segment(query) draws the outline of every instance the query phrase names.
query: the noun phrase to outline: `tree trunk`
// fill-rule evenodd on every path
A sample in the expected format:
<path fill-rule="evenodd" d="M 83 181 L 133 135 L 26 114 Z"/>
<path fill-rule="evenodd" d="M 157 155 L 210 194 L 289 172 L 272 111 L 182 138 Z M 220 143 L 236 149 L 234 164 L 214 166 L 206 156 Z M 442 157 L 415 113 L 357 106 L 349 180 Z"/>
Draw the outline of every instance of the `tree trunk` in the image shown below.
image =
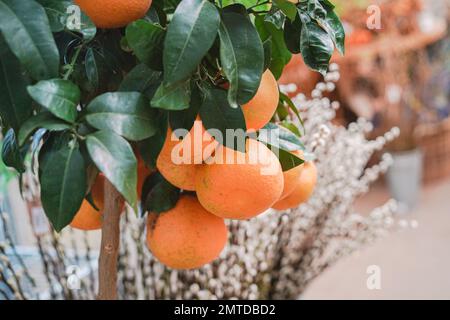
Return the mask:
<path fill-rule="evenodd" d="M 97 298 L 99 300 L 117 300 L 117 263 L 119 250 L 120 232 L 120 218 L 123 200 L 121 196 L 114 186 L 110 183 L 108 179 L 105 179 L 104 192 L 104 208 L 102 230 L 101 249 L 99 259 L 99 267 L 98 271 L 99 279 L 99 292 Z"/>

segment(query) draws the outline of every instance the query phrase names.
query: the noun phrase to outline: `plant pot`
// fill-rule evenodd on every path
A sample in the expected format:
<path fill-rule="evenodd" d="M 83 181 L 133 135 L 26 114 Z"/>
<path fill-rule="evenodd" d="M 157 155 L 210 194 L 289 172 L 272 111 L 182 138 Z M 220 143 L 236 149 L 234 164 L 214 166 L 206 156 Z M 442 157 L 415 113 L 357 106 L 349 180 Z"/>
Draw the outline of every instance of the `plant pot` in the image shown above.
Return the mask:
<path fill-rule="evenodd" d="M 392 153 L 393 163 L 387 173 L 388 186 L 392 196 L 399 202 L 399 211 L 407 212 L 414 208 L 417 204 L 419 199 L 422 179 L 422 152 L 418 149 L 407 151 Z"/>

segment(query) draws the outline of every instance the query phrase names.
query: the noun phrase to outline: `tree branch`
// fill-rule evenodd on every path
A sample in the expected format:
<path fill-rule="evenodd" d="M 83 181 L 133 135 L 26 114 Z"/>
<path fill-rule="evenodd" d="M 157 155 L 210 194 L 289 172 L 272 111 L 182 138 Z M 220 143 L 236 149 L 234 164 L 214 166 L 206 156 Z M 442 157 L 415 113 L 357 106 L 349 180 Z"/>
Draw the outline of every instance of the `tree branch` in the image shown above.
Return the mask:
<path fill-rule="evenodd" d="M 99 259 L 99 292 L 97 298 L 99 300 L 116 300 L 118 296 L 117 293 L 117 265 L 119 249 L 120 233 L 120 218 L 122 207 L 122 197 L 113 185 L 109 181 L 108 179 L 105 179 L 104 190 L 104 208 L 102 230 L 101 249 Z"/>

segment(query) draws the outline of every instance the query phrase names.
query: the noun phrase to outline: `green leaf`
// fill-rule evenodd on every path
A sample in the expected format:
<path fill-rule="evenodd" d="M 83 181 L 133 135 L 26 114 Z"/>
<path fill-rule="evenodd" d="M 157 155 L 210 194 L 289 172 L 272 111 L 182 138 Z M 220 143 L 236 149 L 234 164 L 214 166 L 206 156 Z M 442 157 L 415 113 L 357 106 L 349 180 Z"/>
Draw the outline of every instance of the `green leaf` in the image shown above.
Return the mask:
<path fill-rule="evenodd" d="M 282 150 L 289 151 L 304 150 L 305 148 L 303 144 L 299 138 L 293 133 L 285 128 L 273 123 L 269 123 L 260 131 L 258 136 L 258 140 L 269 145 L 273 146 Z"/>
<path fill-rule="evenodd" d="M 280 100 L 279 102 L 276 111 L 276 115 L 277 115 L 280 121 L 284 121 L 289 115 L 288 109 L 286 107 Z"/>
<path fill-rule="evenodd" d="M 183 0 L 178 6 L 168 27 L 164 45 L 163 61 L 164 67 L 164 81 L 170 85 L 187 79 L 197 67 L 201 60 L 212 46 L 216 37 L 220 21 L 220 16 L 215 6 L 207 0 Z"/>
<path fill-rule="evenodd" d="M 160 25 L 151 23 L 144 20 L 139 20 L 130 24 L 126 29 L 126 37 L 129 45 L 133 50 L 139 60 L 155 70 L 162 70 L 162 60 L 165 31 Z"/>
<path fill-rule="evenodd" d="M 286 16 L 281 12 L 283 11 L 278 10 L 275 8 L 274 8 L 264 17 L 264 21 L 271 23 L 278 29 L 282 29 L 284 24 L 285 24 L 286 18 Z M 289 19 L 286 21 L 290 21 Z"/>
<path fill-rule="evenodd" d="M 228 99 L 229 103 L 233 108 L 237 108 L 239 104 L 245 104 L 254 96 L 259 86 L 264 66 L 264 51 L 262 43 L 258 33 L 252 23 L 248 20 L 247 16 L 233 12 L 222 12 L 221 21 L 219 30 L 220 44 L 220 57 L 223 69 L 226 76 L 230 83 L 230 87 L 228 91 Z"/>
<path fill-rule="evenodd" d="M 328 33 L 324 30 L 313 20 L 309 17 L 301 13 L 302 24 L 301 39 L 300 45 L 302 54 L 305 64 L 309 66 L 310 68 L 323 74 L 327 71 L 330 59 L 334 50 L 334 44 Z"/>
<path fill-rule="evenodd" d="M 67 12 L 67 8 L 73 4 L 73 2 L 69 0 L 37 0 L 38 4 L 39 2 L 45 10 L 48 18 L 50 27 L 52 32 L 56 33 L 64 30 L 66 26 Z"/>
<path fill-rule="evenodd" d="M 279 8 L 280 8 L 283 13 L 292 21 L 294 20 L 297 13 L 297 8 L 295 4 L 287 0 L 273 0 L 274 4 Z"/>
<path fill-rule="evenodd" d="M 290 52 L 296 54 L 300 53 L 300 44 L 302 25 L 299 14 L 297 15 L 294 21 L 287 20 L 285 23 L 284 30 L 284 38 L 286 45 Z"/>
<path fill-rule="evenodd" d="M 286 104 L 291 111 L 295 114 L 302 125 L 304 125 L 303 120 L 300 115 L 299 111 L 295 105 L 290 98 L 290 97 L 285 94 L 280 92 L 280 101 L 283 105 Z"/>
<path fill-rule="evenodd" d="M 157 133 L 153 136 L 147 139 L 138 142 L 137 144 L 141 155 L 145 163 L 151 168 L 156 168 L 156 161 L 159 154 L 163 147 L 166 138 L 168 127 L 167 112 L 160 112 L 157 118 L 157 125 L 158 123 Z"/>
<path fill-rule="evenodd" d="M 327 13 L 323 6 L 322 5 L 319 0 L 308 0 L 307 7 L 307 11 L 309 15 L 309 16 L 316 20 L 319 19 L 325 19 Z"/>
<path fill-rule="evenodd" d="M 188 109 L 176 111 L 170 111 L 169 116 L 169 122 L 171 127 L 173 131 L 177 129 L 184 129 L 188 131 L 193 127 L 195 121 L 201 107 L 203 98 L 201 94 L 200 89 L 194 84 L 192 87 L 192 93 L 191 97 L 190 106 Z"/>
<path fill-rule="evenodd" d="M 272 42 L 271 37 L 269 37 L 263 42 L 264 56 L 264 70 L 267 70 L 270 66 L 272 58 Z"/>
<path fill-rule="evenodd" d="M 98 89 L 100 74 L 99 66 L 96 60 L 97 60 L 96 57 L 97 53 L 95 52 L 93 48 L 88 48 L 86 52 L 85 61 L 85 65 L 86 75 L 89 82 L 92 87 L 93 91 L 95 91 Z"/>
<path fill-rule="evenodd" d="M 161 84 L 154 95 L 153 99 L 151 101 L 151 107 L 158 108 L 168 110 L 181 110 L 188 109 L 189 105 L 191 92 L 190 81 L 186 81 L 184 82 L 172 85 Z"/>
<path fill-rule="evenodd" d="M 288 151 L 271 146 L 268 147 L 277 155 L 283 171 L 287 171 L 304 163 L 304 160 L 303 160 L 297 156 Z"/>
<path fill-rule="evenodd" d="M 335 44 L 339 52 L 343 55 L 345 54 L 345 31 L 343 26 L 339 18 L 334 11 L 330 7 L 326 7 L 327 11 L 327 14 L 325 19 L 326 23 L 326 24 L 330 27 L 326 29 L 328 33 L 332 35 L 335 42 Z"/>
<path fill-rule="evenodd" d="M 5 165 L 9 167 L 15 168 L 19 173 L 25 172 L 25 168 L 23 162 L 23 158 L 17 142 L 15 133 L 13 129 L 9 129 L 6 134 L 3 140 L 2 147 L 2 159 Z"/>
<path fill-rule="evenodd" d="M 32 103 L 31 99 L 27 93 L 26 88 L 29 82 L 27 77 L 23 73 L 19 62 L 9 49 L 0 33 L 0 116 L 4 127 L 10 126 L 17 132 L 21 126 L 31 114 L 32 110 L 31 103 Z"/>
<path fill-rule="evenodd" d="M 111 131 L 104 130 L 91 134 L 86 137 L 86 144 L 89 155 L 98 168 L 123 196 L 132 207 L 136 210 L 137 196 L 137 160 L 130 145 L 125 139 Z"/>
<path fill-rule="evenodd" d="M 289 121 L 283 121 L 279 124 L 290 131 L 296 135 L 296 136 L 301 137 L 302 135 L 299 129 L 296 125 Z"/>
<path fill-rule="evenodd" d="M 231 10 L 233 10 L 238 9 L 238 6 L 240 6 L 244 9 L 244 13 L 247 9 L 253 8 L 251 9 L 255 12 L 268 11 L 271 7 L 271 3 L 263 3 L 266 1 L 260 0 L 215 0 L 216 4 L 220 7 L 220 4 L 222 4 L 222 7 L 228 10 L 231 7 L 236 7 Z M 257 4 L 262 3 L 259 5 Z"/>
<path fill-rule="evenodd" d="M 144 64 L 138 64 L 126 75 L 121 84 L 118 91 L 127 92 L 134 91 L 143 93 L 147 98 L 152 99 L 157 89 L 162 83 L 162 73 L 158 71 L 154 71 Z"/>
<path fill-rule="evenodd" d="M 0 29 L 4 36 L 11 50 L 19 60 L 24 68 L 28 71 L 32 78 L 39 80 L 58 77 L 59 67 L 59 53 L 51 32 L 48 19 L 45 10 L 37 2 L 28 0 L 0 0 Z"/>
<path fill-rule="evenodd" d="M 272 52 L 272 59 L 270 65 L 270 69 L 277 80 L 280 77 L 285 66 L 291 59 L 292 55 L 286 46 L 283 33 L 283 30 L 277 29 L 276 26 L 269 22 L 264 21 L 264 18 L 257 16 L 255 19 L 255 24 L 262 40 L 264 41 L 270 37 L 271 38 L 272 46 L 271 50 Z"/>
<path fill-rule="evenodd" d="M 41 199 L 44 210 L 46 214 L 56 231 L 59 232 L 72 221 L 80 207 L 85 195 L 87 185 L 86 178 L 86 169 L 84 160 L 79 149 L 78 142 L 66 135 L 62 135 L 58 140 L 50 149 L 46 151 L 46 156 L 42 158 L 45 162 L 40 162 L 41 176 L 40 175 L 41 189 Z"/>
<path fill-rule="evenodd" d="M 37 129 L 44 128 L 50 131 L 59 131 L 72 128 L 72 126 L 66 122 L 63 121 L 58 118 L 54 117 L 51 113 L 47 112 L 42 112 L 30 118 L 24 123 L 20 129 L 18 136 L 18 140 L 20 147 L 24 144 L 30 135 Z"/>
<path fill-rule="evenodd" d="M 145 96 L 137 92 L 116 92 L 114 93 L 106 93 L 96 97 L 95 99 L 91 101 L 86 110 L 86 120 L 92 126 L 100 130 L 110 130 L 132 141 L 139 141 L 150 137 L 156 133 L 155 110 L 150 107 L 148 100 Z"/>
<path fill-rule="evenodd" d="M 166 180 L 165 180 L 161 174 L 156 173 L 147 178 L 144 184 L 143 191 L 143 195 L 145 195 L 145 201 L 143 204 L 143 212 L 159 213 L 167 211 L 175 207 L 180 195 L 180 189 L 179 189 L 172 185 Z"/>
<path fill-rule="evenodd" d="M 240 137 L 234 137 L 231 140 L 227 135 L 227 129 L 231 130 L 239 135 L 240 133 L 245 135 L 247 129 L 246 126 L 244 115 L 241 108 L 231 108 L 228 101 L 226 91 L 221 89 L 212 88 L 208 89 L 205 89 L 205 97 L 202 105 L 200 109 L 200 116 L 204 126 L 208 131 L 217 141 L 234 150 L 245 151 L 245 146 L 235 142 Z M 223 142 L 214 133 L 214 131 L 218 131 L 221 135 Z"/>
<path fill-rule="evenodd" d="M 27 86 L 28 92 L 33 99 L 35 101 L 47 109 L 57 117 L 71 123 L 75 122 L 77 115 L 77 106 L 80 100 L 80 91 L 78 87 L 70 81 L 61 79 L 55 79 L 51 80 L 43 80 L 32 86 Z"/>

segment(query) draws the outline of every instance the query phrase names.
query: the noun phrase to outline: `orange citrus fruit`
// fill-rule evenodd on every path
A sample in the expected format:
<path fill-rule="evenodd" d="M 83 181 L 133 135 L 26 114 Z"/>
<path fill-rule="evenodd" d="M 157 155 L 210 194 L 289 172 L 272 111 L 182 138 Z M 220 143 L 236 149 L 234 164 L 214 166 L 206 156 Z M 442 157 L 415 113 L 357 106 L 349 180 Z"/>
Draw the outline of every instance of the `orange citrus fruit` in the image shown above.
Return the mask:
<path fill-rule="evenodd" d="M 206 164 L 198 168 L 196 178 L 195 185 L 199 201 L 206 210 L 222 218 L 239 219 L 248 219 L 258 215 L 272 206 L 281 196 L 283 189 L 283 174 L 278 158 L 264 144 L 252 139 L 248 139 L 246 145 L 246 153 L 238 152 L 223 146 L 218 147 L 214 156 L 209 159 Z"/>
<path fill-rule="evenodd" d="M 83 200 L 81 207 L 75 216 L 70 225 L 71 227 L 82 230 L 94 230 L 102 228 L 102 212 L 104 208 L 104 182 L 105 178 L 103 174 L 99 174 L 96 179 L 91 189 L 92 198 L 99 211 L 96 210 L 87 200 Z"/>
<path fill-rule="evenodd" d="M 272 207 L 277 210 L 285 210 L 294 208 L 305 202 L 309 199 L 313 192 L 317 181 L 317 171 L 316 167 L 313 162 L 305 162 L 302 166 L 301 174 L 293 191 L 284 198 L 275 203 Z"/>
<path fill-rule="evenodd" d="M 175 207 L 170 210 L 159 215 L 149 213 L 147 228 L 147 243 L 148 247 L 152 253 L 160 262 L 173 269 L 189 269 L 198 268 L 210 262 L 218 257 L 225 246 L 227 241 L 228 233 L 224 220 L 206 211 L 200 204 L 195 196 L 185 195 L 181 196 Z"/>
<path fill-rule="evenodd" d="M 243 105 L 242 108 L 246 123 L 247 129 L 251 131 L 260 129 L 266 125 L 271 119 L 276 111 L 279 101 L 279 94 L 277 82 L 270 70 L 267 70 L 263 73 L 260 85 L 255 95 L 248 103 Z"/>
<path fill-rule="evenodd" d="M 198 164 L 202 164 L 205 159 L 214 152 L 218 143 L 211 138 L 203 126 L 202 121 L 198 119 L 194 123 L 193 127 L 183 139 L 179 140 L 169 127 L 164 145 L 157 159 L 157 168 L 164 177 L 168 181 L 175 186 L 181 189 L 191 191 L 195 191 L 195 177 Z"/>
<path fill-rule="evenodd" d="M 298 183 L 299 178 L 303 169 L 303 164 L 300 165 L 283 172 L 284 180 L 284 185 L 283 192 L 280 198 L 281 199 L 285 198 L 287 196 L 291 193 L 292 193 Z M 301 158 L 304 154 L 300 151 L 291 152 Z"/>
<path fill-rule="evenodd" d="M 152 3 L 152 0 L 75 0 L 75 2 L 80 8 L 94 23 L 99 28 L 117 28 L 125 26 L 131 22 L 143 17 L 149 9 Z"/>

